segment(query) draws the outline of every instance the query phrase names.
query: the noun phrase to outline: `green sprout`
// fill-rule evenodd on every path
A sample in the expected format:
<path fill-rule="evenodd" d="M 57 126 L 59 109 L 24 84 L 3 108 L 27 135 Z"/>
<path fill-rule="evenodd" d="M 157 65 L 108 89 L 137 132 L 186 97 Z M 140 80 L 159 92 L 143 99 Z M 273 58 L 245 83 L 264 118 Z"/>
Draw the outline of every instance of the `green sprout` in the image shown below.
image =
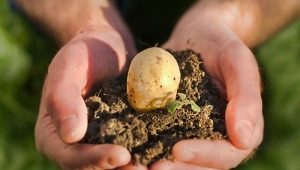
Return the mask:
<path fill-rule="evenodd" d="M 196 112 L 200 112 L 201 110 L 201 108 L 194 102 L 196 101 L 190 100 L 187 99 L 185 94 L 181 93 L 178 93 L 179 99 L 177 100 L 172 101 L 167 104 L 166 107 L 166 108 L 169 113 L 173 113 L 177 110 L 182 108 L 185 105 L 190 105 L 191 109 Z"/>

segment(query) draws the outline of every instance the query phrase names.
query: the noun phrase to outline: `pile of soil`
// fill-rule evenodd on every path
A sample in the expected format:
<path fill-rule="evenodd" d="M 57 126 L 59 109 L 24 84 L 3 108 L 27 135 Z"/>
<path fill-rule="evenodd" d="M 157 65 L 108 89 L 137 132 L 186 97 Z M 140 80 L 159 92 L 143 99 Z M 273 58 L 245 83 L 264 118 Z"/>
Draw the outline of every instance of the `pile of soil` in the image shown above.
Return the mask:
<path fill-rule="evenodd" d="M 88 108 L 88 129 L 82 143 L 99 144 L 110 143 L 125 146 L 131 153 L 133 162 L 148 166 L 162 158 L 171 159 L 171 149 L 174 144 L 181 140 L 188 139 L 208 139 L 217 140 L 226 138 L 226 133 L 224 115 L 226 105 L 226 101 L 220 94 L 217 88 L 211 81 L 205 70 L 202 59 L 200 55 L 190 50 L 184 50 L 186 51 L 172 52 L 179 65 L 181 74 L 180 86 L 177 92 L 185 94 L 187 99 L 195 101 L 197 105 L 201 108 L 200 112 L 194 112 L 188 104 L 184 106 L 173 113 L 169 113 L 166 109 L 160 109 L 139 113 L 132 108 L 127 101 L 126 90 L 126 78 L 122 77 L 116 80 L 103 84 L 98 93 L 93 96 L 86 99 L 86 104 Z"/>

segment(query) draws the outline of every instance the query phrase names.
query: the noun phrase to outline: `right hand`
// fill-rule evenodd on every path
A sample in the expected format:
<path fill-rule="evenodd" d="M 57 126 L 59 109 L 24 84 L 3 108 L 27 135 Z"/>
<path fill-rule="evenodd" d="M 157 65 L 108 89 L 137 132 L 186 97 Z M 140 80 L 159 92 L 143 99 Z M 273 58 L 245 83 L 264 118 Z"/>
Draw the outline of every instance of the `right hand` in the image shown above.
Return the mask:
<path fill-rule="evenodd" d="M 225 2 L 206 0 L 198 3 L 185 14 L 177 24 L 170 38 L 163 47 L 178 51 L 176 50 L 192 49 L 201 53 L 203 58 L 205 67 L 212 79 L 223 93 L 228 102 L 225 113 L 226 129 L 229 140 L 197 140 L 193 139 L 180 141 L 173 146 L 172 151 L 175 161 L 161 161 L 154 164 L 150 169 L 177 170 L 186 169 L 193 170 L 216 169 L 230 169 L 237 166 L 251 155 L 259 145 L 263 138 L 263 130 L 264 124 L 262 110 L 262 106 L 260 76 L 258 67 L 255 57 L 242 39 L 243 37 L 237 33 L 236 29 L 242 27 L 243 34 L 251 33 L 251 27 L 247 27 L 247 24 L 243 23 L 241 19 L 245 13 L 236 4 L 230 1 Z"/>
<path fill-rule="evenodd" d="M 183 140 L 175 144 L 172 149 L 172 154 L 175 161 L 169 161 L 165 160 L 154 163 L 150 168 L 152 170 L 195 170 L 230 169 L 235 167 L 248 157 L 262 141 L 264 124 L 263 120 L 260 77 L 258 67 L 254 56 L 251 51 L 242 39 L 245 34 L 252 38 L 246 42 L 253 42 L 252 27 L 247 26 L 249 17 L 243 18 L 246 11 L 240 11 L 241 8 L 233 1 L 222 1 L 204 0 L 198 2 L 189 10 L 184 15 L 178 22 L 169 40 L 165 43 L 163 47 L 176 51 L 191 49 L 202 54 L 205 67 L 212 79 L 223 93 L 228 102 L 225 115 L 226 127 L 229 140 L 205 140 L 197 139 Z M 148 168 L 140 166 L 128 165 L 121 170 L 144 170 Z M 243 35 L 238 34 L 236 29 L 241 30 Z"/>

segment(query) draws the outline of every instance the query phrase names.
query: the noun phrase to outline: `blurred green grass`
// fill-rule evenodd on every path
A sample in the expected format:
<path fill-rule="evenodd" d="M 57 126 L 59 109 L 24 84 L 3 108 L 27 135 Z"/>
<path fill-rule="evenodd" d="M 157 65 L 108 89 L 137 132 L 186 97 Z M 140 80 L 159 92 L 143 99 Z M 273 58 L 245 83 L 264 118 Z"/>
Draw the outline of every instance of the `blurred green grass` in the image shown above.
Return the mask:
<path fill-rule="evenodd" d="M 259 149 L 255 158 L 239 169 L 274 169 L 297 170 L 300 168 L 300 128 L 299 124 L 300 116 L 299 112 L 300 110 L 300 21 L 297 21 L 291 25 L 266 43 L 257 51 L 257 58 L 260 64 L 263 77 L 264 87 L 264 105 L 265 127 L 265 135 L 263 144 Z"/>
<path fill-rule="evenodd" d="M 56 169 L 56 167 L 41 155 L 36 152 L 34 142 L 34 125 L 37 113 L 41 88 L 48 64 L 55 51 L 55 47 L 44 38 L 33 29 L 34 27 L 23 18 L 12 12 L 4 0 L 0 0 L 0 9 L 1 13 L 0 18 L 0 170 L 27 170 Z"/>
<path fill-rule="evenodd" d="M 40 33 L 39 30 L 23 17 L 11 11 L 7 5 L 5 0 L 0 0 L 0 9 L 1 13 L 0 18 L 0 169 L 11 170 L 52 170 L 57 169 L 55 165 L 36 152 L 34 142 L 34 125 L 38 109 L 40 94 L 44 77 L 46 73 L 47 67 L 51 60 L 57 49 L 53 42 Z M 259 169 L 272 170 L 276 169 L 293 170 L 298 170 L 300 167 L 300 128 L 299 124 L 300 116 L 299 112 L 300 110 L 300 21 L 293 24 L 280 33 L 275 36 L 256 51 L 256 55 L 261 68 L 264 84 L 264 104 L 265 126 L 265 136 L 263 144 L 260 146 L 255 157 L 237 169 L 246 170 L 255 170 Z M 153 45 L 157 42 L 162 42 L 166 38 L 179 15 L 185 8 L 169 8 L 170 13 L 162 17 L 152 17 L 147 17 L 144 13 L 138 18 L 132 19 L 138 14 L 134 12 L 127 12 L 125 16 L 140 41 L 140 46 L 145 46 L 141 42 L 146 42 L 147 46 Z M 142 8 L 148 8 L 153 13 L 157 10 L 165 11 L 167 2 L 159 9 L 152 3 L 144 3 L 144 6 L 137 1 L 132 0 L 133 3 L 129 4 L 129 10 L 138 5 Z M 154 25 L 161 25 L 153 29 L 145 29 Z M 176 0 L 177 5 L 183 1 Z M 158 21 L 152 19 L 159 18 Z M 152 8 L 148 7 L 152 4 Z"/>

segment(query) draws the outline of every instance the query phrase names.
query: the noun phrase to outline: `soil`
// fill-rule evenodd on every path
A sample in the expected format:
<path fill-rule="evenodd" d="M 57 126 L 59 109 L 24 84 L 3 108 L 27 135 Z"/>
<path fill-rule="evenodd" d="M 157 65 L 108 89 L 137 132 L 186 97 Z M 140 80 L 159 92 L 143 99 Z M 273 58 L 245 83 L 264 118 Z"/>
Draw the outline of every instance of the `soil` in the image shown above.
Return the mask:
<path fill-rule="evenodd" d="M 213 140 L 226 139 L 226 134 L 224 116 L 226 101 L 220 94 L 218 90 L 211 80 L 209 76 L 205 71 L 202 59 L 200 55 L 190 50 L 172 52 L 180 67 L 181 75 L 180 85 L 178 92 L 186 95 L 187 100 L 193 100 L 201 108 L 200 112 L 195 112 L 189 105 L 185 105 L 173 113 L 169 113 L 166 109 L 158 109 L 143 113 L 139 113 L 132 108 L 127 101 L 126 90 L 126 77 L 122 77 L 116 80 L 103 84 L 98 93 L 86 99 L 86 104 L 88 108 L 88 129 L 82 143 L 99 144 L 110 143 L 125 146 L 131 153 L 133 162 L 137 164 L 148 166 L 160 159 L 172 159 L 171 152 L 172 146 L 180 140 L 189 139 L 209 139 Z"/>

